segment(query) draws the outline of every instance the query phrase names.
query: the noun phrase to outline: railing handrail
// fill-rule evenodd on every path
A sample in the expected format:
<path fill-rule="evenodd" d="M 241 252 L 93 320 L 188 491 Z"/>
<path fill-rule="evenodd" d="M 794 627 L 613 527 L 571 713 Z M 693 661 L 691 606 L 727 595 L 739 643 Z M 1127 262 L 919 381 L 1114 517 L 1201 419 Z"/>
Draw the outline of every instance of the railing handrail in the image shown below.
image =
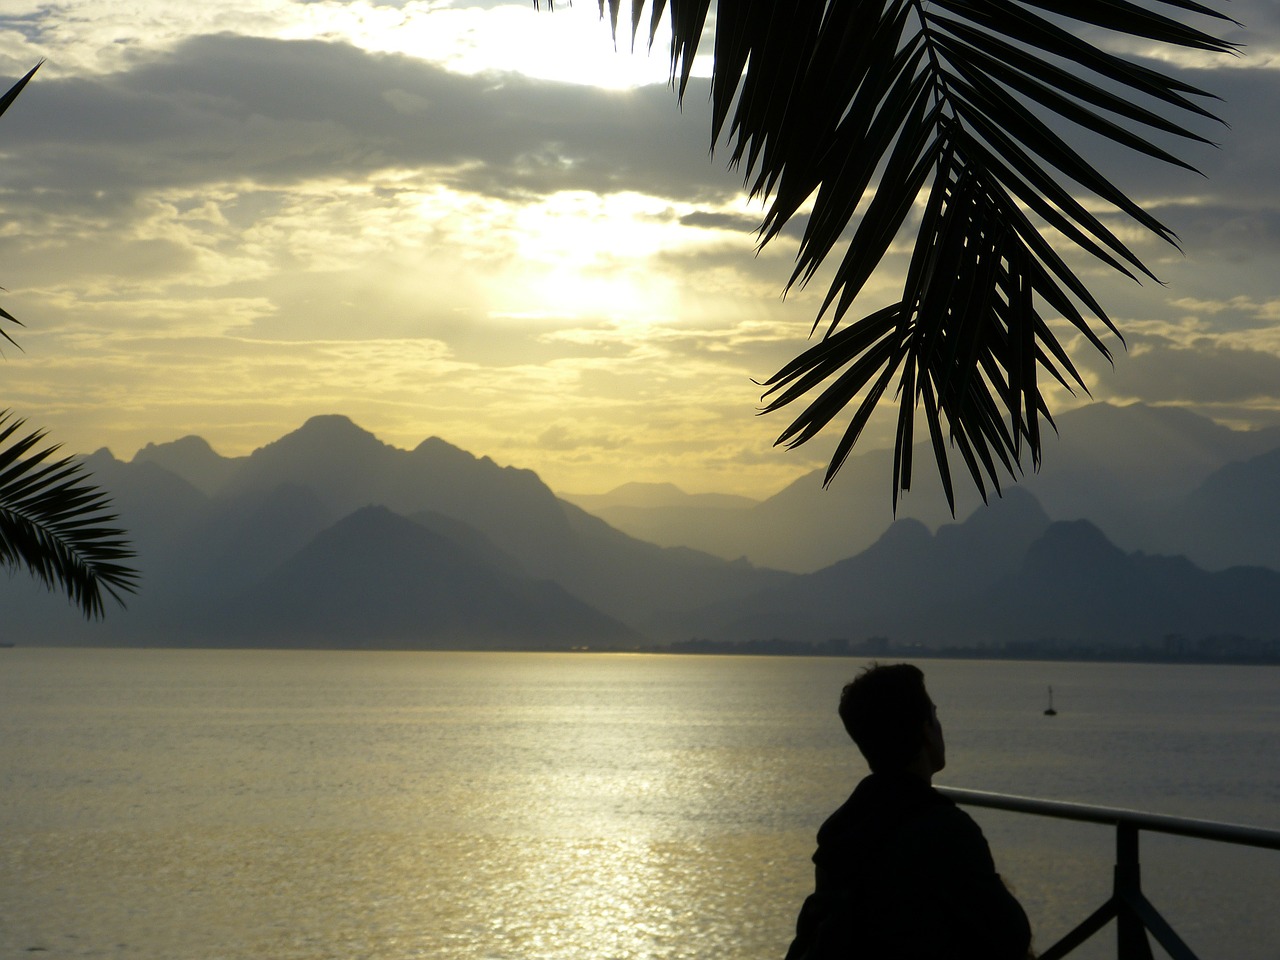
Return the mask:
<path fill-rule="evenodd" d="M 1280 831 L 1244 825 L 1150 813 L 1142 811 L 1028 797 L 962 788 L 939 786 L 937 790 L 957 803 L 1045 816 L 1113 825 L 1128 824 L 1143 830 L 1280 850 Z"/>
<path fill-rule="evenodd" d="M 1140 888 L 1139 835 L 1142 830 L 1280 850 L 1280 831 L 1122 809 L 957 788 L 938 787 L 939 792 L 958 803 L 1031 814 L 1098 823 L 1113 827 L 1116 835 L 1116 861 L 1113 871 L 1113 890 L 1108 900 L 1040 955 L 1041 960 L 1061 960 L 1113 920 L 1116 924 L 1117 960 L 1154 960 L 1147 935 L 1152 934 L 1173 960 L 1197 960 L 1197 956 L 1153 906 Z"/>

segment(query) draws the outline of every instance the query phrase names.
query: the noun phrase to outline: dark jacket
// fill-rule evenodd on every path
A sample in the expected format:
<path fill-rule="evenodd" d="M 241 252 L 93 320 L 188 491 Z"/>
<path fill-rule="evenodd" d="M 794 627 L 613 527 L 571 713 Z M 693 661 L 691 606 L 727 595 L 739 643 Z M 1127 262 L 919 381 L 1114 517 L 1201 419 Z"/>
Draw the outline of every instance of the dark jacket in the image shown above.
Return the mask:
<path fill-rule="evenodd" d="M 989 848 L 975 821 L 921 779 L 905 774 L 874 773 L 862 780 L 848 800 L 820 827 L 815 855 L 816 890 L 804 902 L 786 960 L 1025 960 L 1032 935 L 1025 913 L 997 875 Z"/>

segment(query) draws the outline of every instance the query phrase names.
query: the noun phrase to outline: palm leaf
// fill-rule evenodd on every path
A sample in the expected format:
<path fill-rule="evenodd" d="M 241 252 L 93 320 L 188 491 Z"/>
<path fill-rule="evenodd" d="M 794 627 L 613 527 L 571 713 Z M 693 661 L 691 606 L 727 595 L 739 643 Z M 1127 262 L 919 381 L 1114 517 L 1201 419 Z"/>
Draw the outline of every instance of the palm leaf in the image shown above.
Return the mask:
<path fill-rule="evenodd" d="M 51 459 L 59 446 L 40 446 L 46 435 L 41 431 L 19 434 L 25 422 L 0 411 L 0 565 L 15 568 L 23 567 L 50 589 L 59 588 L 89 617 L 100 617 L 104 612 L 104 592 L 123 605 L 121 592 L 135 592 L 138 572 L 122 563 L 134 555 L 120 530 L 114 527 L 107 496 L 89 483 L 81 465 L 69 457 Z"/>
<path fill-rule="evenodd" d="M 5 112 L 25 87 L 42 64 L 44 60 L 40 60 L 30 71 L 11 86 L 0 98 L 0 116 Z M 23 324 L 5 310 L 0 307 L 0 318 L 20 326 Z M 0 327 L 0 336 L 15 346 L 18 346 L 6 330 Z"/>
<path fill-rule="evenodd" d="M 1175 153 L 1150 143 L 1152 132 L 1208 144 L 1187 122 L 1211 117 L 1202 89 L 1083 40 L 1079 26 L 1168 45 L 1221 53 L 1235 49 L 1188 22 L 1194 18 L 1235 22 L 1197 0 L 757 0 L 720 0 L 716 7 L 712 87 L 713 143 L 724 133 L 750 192 L 767 202 L 760 243 L 769 243 L 811 201 L 790 284 L 805 284 L 839 245 L 845 249 L 813 326 L 827 320 L 824 339 L 765 382 L 765 413 L 813 397 L 777 442 L 795 446 L 812 438 L 847 406 L 857 404 L 826 472 L 829 484 L 896 375 L 898 420 L 892 498 L 911 487 L 914 416 L 923 411 L 942 483 L 954 510 L 948 451 L 958 452 L 979 492 L 999 491 L 1000 477 L 1017 477 L 1026 453 L 1039 466 L 1043 421 L 1053 423 L 1038 384 L 1042 375 L 1086 389 L 1045 315 L 1063 317 L 1106 357 L 1102 332 L 1120 333 L 1092 294 L 1043 235 L 1051 228 L 1081 251 L 1130 277 L 1155 276 L 1081 198 L 1091 196 L 1176 247 L 1176 234 L 1128 196 L 1073 147 L 1063 130 L 1082 129 L 1158 161 L 1188 167 Z M 927 195 L 899 301 L 853 312 L 869 279 L 903 231 L 922 191 Z M 712 0 L 670 0 L 672 79 L 683 96 Z M 668 7 L 667 0 L 651 0 L 649 42 Z M 639 30 L 645 0 L 631 0 L 631 29 Z M 598 0 L 616 25 L 623 1 Z"/>
<path fill-rule="evenodd" d="M 134 555 L 121 530 L 114 527 L 107 496 L 90 484 L 82 467 L 70 457 L 51 459 L 58 446 L 40 446 L 46 435 L 41 431 L 19 434 L 26 421 L 11 418 L 10 411 L 0 411 L 0 567 L 25 568 L 48 588 L 60 588 L 87 617 L 101 617 L 104 612 L 104 592 L 123 605 L 121 593 L 134 593 L 139 573 L 122 562 Z M 40 67 L 39 63 L 0 97 L 0 116 L 5 112 Z M 0 318 L 21 325 L 13 316 L 0 307 Z M 0 328 L 0 335 L 13 344 L 10 334 Z"/>

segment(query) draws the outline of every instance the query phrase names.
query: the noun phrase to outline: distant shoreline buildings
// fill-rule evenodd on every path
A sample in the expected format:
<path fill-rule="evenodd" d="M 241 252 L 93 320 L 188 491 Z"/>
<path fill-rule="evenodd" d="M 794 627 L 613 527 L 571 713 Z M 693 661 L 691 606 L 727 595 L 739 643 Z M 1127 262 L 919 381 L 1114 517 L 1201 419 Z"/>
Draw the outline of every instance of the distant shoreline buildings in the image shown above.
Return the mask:
<path fill-rule="evenodd" d="M 720 654 L 780 656 L 886 657 L 951 659 L 1060 660 L 1102 662 L 1280 665 L 1280 640 L 1232 635 L 1218 635 L 1195 639 L 1169 634 L 1159 642 L 1130 645 L 1112 645 L 1051 638 L 972 646 L 927 646 L 917 643 L 896 644 L 886 637 L 874 637 L 859 641 L 837 638 L 812 643 L 779 638 L 718 641 L 697 638 L 644 648 L 651 652 L 679 654 Z"/>

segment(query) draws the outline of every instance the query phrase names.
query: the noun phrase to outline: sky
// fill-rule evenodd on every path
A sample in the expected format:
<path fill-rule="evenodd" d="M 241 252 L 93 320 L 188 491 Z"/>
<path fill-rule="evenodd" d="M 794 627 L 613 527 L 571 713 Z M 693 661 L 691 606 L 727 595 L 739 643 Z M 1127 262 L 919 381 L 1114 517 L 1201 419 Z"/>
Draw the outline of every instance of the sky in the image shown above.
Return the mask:
<path fill-rule="evenodd" d="M 690 492 L 718 491 L 765 497 L 824 462 L 835 436 L 793 451 L 773 446 L 787 411 L 760 417 L 760 381 L 804 348 L 825 284 L 782 294 L 796 252 L 793 232 L 758 251 L 753 233 L 763 212 L 710 141 L 705 57 L 681 107 L 667 83 L 667 45 L 615 45 L 591 0 L 536 13 L 531 2 L 220 0 L 178 7 L 169 0 L 0 0 L 0 76 L 16 79 L 43 58 L 42 69 L 0 123 L 0 304 L 25 324 L 3 350 L 1 402 L 74 452 L 107 447 L 124 460 L 146 444 L 200 434 L 225 456 L 244 455 L 320 414 L 343 413 L 390 444 L 410 448 L 432 435 L 499 462 L 534 469 L 558 492 L 598 493 L 629 481 L 673 482 Z M 1113 367 L 1083 349 L 1075 354 L 1095 400 L 1183 405 L 1236 428 L 1280 424 L 1280 7 L 1269 0 L 1237 0 L 1226 7 L 1247 29 L 1214 28 L 1245 46 L 1240 57 L 1180 56 L 1171 67 L 1224 99 L 1217 109 L 1229 126 L 1203 129 L 1222 146 L 1182 150 L 1206 177 L 1100 151 L 1103 168 L 1179 233 L 1182 253 L 1122 226 L 1164 285 L 1138 285 L 1085 264 L 1082 271 L 1127 337 Z M 868 289 L 868 311 L 892 299 L 898 249 Z M 873 421 L 865 445 L 891 443 L 892 413 Z M 1090 400 L 1054 393 L 1058 411 Z"/>

